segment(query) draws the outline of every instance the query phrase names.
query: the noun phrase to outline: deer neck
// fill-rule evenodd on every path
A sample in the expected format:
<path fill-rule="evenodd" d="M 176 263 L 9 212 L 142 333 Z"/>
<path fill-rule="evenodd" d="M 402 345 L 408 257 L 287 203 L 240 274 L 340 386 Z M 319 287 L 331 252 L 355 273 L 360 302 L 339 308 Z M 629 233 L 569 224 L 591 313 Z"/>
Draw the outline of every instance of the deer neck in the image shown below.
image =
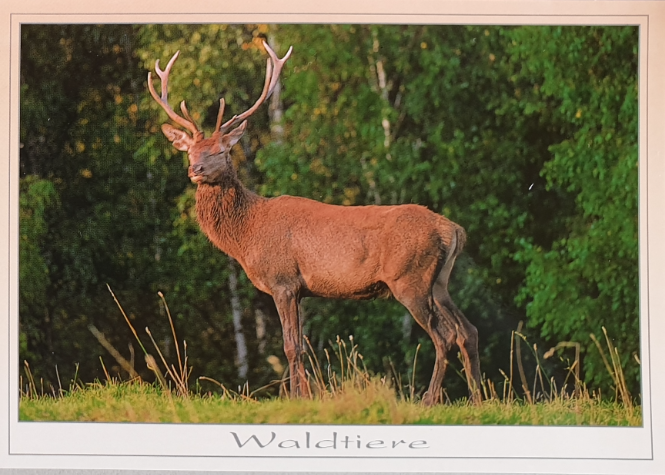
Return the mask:
<path fill-rule="evenodd" d="M 241 262 L 243 261 L 245 247 L 243 243 L 247 242 L 246 237 L 253 212 L 253 207 L 260 201 L 265 199 L 246 189 L 236 177 L 231 177 L 220 184 L 200 184 L 197 189 L 196 196 L 196 207 L 199 226 L 214 245 L 228 255 Z"/>

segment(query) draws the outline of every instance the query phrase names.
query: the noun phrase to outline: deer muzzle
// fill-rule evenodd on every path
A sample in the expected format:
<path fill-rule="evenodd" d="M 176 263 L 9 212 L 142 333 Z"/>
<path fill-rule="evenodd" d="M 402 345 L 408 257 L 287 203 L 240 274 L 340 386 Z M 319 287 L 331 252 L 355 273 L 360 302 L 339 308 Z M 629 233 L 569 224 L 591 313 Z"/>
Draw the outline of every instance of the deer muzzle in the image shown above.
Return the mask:
<path fill-rule="evenodd" d="M 188 169 L 188 176 L 192 182 L 197 184 L 203 180 L 203 166 L 200 164 L 194 164 L 196 165 L 191 165 Z"/>

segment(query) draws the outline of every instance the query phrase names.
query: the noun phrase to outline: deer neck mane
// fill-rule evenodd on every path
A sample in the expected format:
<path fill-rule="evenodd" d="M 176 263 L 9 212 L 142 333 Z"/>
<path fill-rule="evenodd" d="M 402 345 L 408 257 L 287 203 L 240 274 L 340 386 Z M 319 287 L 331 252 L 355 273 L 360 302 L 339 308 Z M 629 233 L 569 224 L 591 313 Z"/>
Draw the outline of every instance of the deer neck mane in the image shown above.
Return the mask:
<path fill-rule="evenodd" d="M 238 260 L 242 261 L 246 233 L 250 232 L 248 224 L 252 217 L 254 205 L 265 199 L 247 189 L 236 177 L 226 176 L 222 183 L 212 184 L 199 184 L 196 193 L 196 203 L 197 219 L 200 227 L 213 244 L 225 253 Z"/>

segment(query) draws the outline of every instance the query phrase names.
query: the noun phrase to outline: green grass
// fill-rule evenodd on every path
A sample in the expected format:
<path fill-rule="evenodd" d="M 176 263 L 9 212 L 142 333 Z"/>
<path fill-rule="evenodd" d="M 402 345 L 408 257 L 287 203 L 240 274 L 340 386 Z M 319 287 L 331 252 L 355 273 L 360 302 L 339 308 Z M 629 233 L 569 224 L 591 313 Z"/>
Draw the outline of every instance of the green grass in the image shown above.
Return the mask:
<path fill-rule="evenodd" d="M 236 396 L 201 395 L 179 396 L 151 384 L 138 382 L 112 382 L 92 384 L 85 388 L 78 387 L 59 397 L 45 396 L 22 397 L 20 403 L 20 420 L 27 421 L 162 422 L 185 423 L 308 424 L 434 424 L 457 425 L 489 425 L 638 426 L 642 424 L 641 408 L 633 406 L 627 407 L 619 403 L 601 401 L 589 398 L 557 398 L 551 401 L 532 404 L 521 401 L 504 402 L 497 400 L 488 400 L 477 406 L 464 401 L 428 408 L 420 404 L 398 399 L 393 390 L 375 379 L 362 390 L 353 387 L 337 393 L 335 397 L 295 400 L 280 398 L 258 400 Z"/>

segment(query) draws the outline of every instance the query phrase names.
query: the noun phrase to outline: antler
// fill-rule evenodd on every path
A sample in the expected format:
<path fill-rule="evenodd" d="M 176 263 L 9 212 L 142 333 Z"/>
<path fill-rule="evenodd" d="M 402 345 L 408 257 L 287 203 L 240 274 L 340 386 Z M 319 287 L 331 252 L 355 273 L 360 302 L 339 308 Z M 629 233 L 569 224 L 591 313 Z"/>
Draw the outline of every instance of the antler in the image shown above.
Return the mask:
<path fill-rule="evenodd" d="M 234 116 L 222 125 L 222 120 L 225 107 L 225 99 L 220 99 L 220 106 L 215 129 L 215 133 L 225 134 L 232 128 L 249 117 L 258 109 L 273 92 L 284 64 L 290 57 L 293 47 L 289 49 L 283 58 L 279 59 L 276 54 L 264 40 L 263 44 L 270 57 L 267 61 L 266 77 L 262 94 L 253 106 L 242 114 Z M 168 104 L 168 79 L 172 67 L 179 55 L 178 50 L 169 61 L 164 72 L 159 67 L 159 59 L 155 64 L 155 69 L 161 80 L 161 98 L 157 93 L 153 85 L 151 72 L 148 73 L 148 86 L 152 96 L 166 112 L 170 119 L 191 132 L 195 143 L 203 139 L 203 134 L 189 114 L 184 100 L 179 104 L 184 117 L 179 116 Z"/>
<path fill-rule="evenodd" d="M 184 99 L 180 105 L 184 118 L 180 116 L 172 109 L 168 103 L 168 79 L 172 67 L 179 55 L 178 50 L 169 61 L 164 72 L 159 67 L 159 58 L 155 64 L 155 69 L 161 80 L 161 98 L 157 93 L 153 85 L 152 80 L 151 72 L 148 73 L 148 85 L 151 95 L 160 105 L 165 111 L 171 120 L 190 131 L 192 133 L 194 141 L 197 142 L 203 137 L 203 132 L 197 126 L 189 114 Z"/>
<path fill-rule="evenodd" d="M 220 107 L 217 119 L 216 132 L 218 131 L 223 134 L 233 127 L 238 123 L 243 121 L 254 113 L 272 93 L 276 85 L 283 66 L 292 53 L 293 47 L 291 46 L 283 58 L 279 59 L 276 54 L 264 40 L 263 44 L 270 57 L 267 61 L 266 77 L 262 94 L 253 106 L 242 114 L 235 116 L 225 123 L 221 125 L 222 118 L 224 111 L 224 99 L 220 100 Z"/>

